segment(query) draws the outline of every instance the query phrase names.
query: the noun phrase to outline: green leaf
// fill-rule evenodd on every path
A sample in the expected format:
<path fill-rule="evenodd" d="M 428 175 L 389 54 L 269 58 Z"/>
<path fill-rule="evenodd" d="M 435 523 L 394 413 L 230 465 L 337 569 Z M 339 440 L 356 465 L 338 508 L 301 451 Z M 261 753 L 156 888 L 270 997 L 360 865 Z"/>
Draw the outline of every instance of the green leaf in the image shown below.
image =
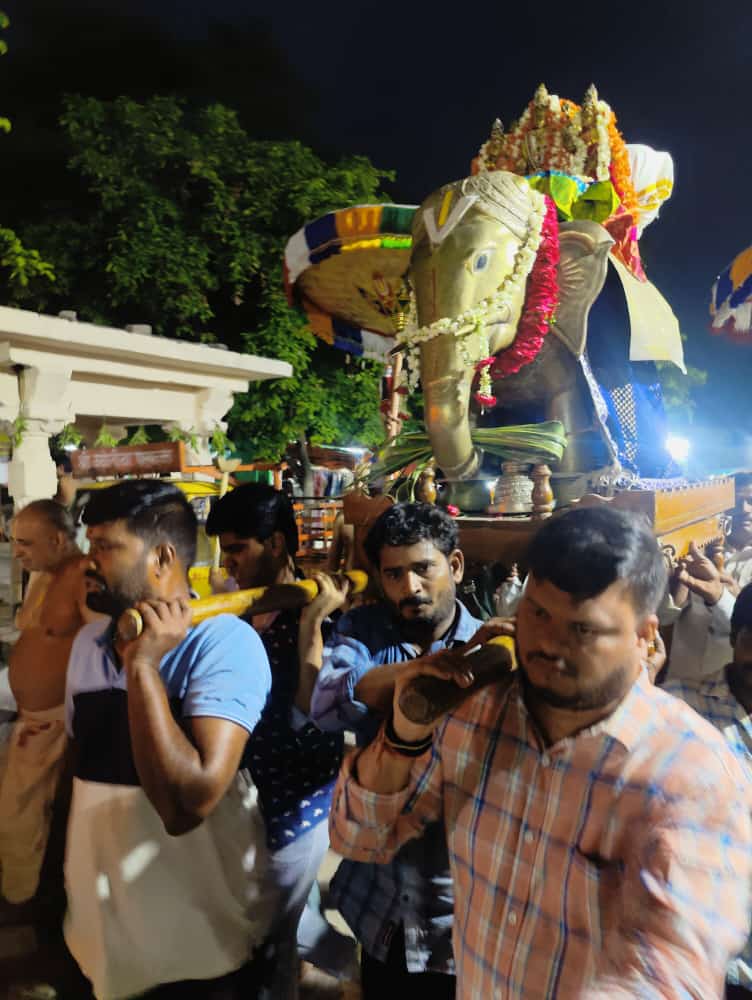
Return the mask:
<path fill-rule="evenodd" d="M 473 444 L 485 451 L 505 459 L 522 461 L 526 464 L 555 463 L 561 460 L 566 446 L 566 437 L 563 425 L 556 420 L 538 424 L 472 429 L 471 434 Z M 414 463 L 418 463 L 420 470 L 433 458 L 427 432 L 405 432 L 379 452 L 369 471 L 368 480 L 372 481 L 407 470 Z"/>
<path fill-rule="evenodd" d="M 194 451 L 198 450 L 198 433 L 193 427 L 186 431 L 177 426 L 173 426 L 167 430 L 167 437 L 169 441 L 181 441 L 185 443 Z"/>
<path fill-rule="evenodd" d="M 138 445 L 142 445 L 150 443 L 150 437 L 143 425 L 137 428 L 127 441 L 127 444 L 131 446 Z"/>
<path fill-rule="evenodd" d="M 14 448 L 19 447 L 22 442 L 24 434 L 27 428 L 27 421 L 23 416 L 19 415 L 12 423 L 11 438 Z"/>
<path fill-rule="evenodd" d="M 210 438 L 210 445 L 212 450 L 219 456 L 223 456 L 235 447 L 233 443 L 222 428 L 217 425 Z"/>
<path fill-rule="evenodd" d="M 116 436 L 108 426 L 103 424 L 100 429 L 98 435 L 94 442 L 94 447 L 112 448 L 117 447 L 119 443 L 123 440 L 123 436 Z"/>
<path fill-rule="evenodd" d="M 78 432 L 73 424 L 66 424 L 63 428 L 59 435 L 57 435 L 56 442 L 56 446 L 59 450 L 69 446 L 79 447 L 83 441 L 82 435 Z"/>

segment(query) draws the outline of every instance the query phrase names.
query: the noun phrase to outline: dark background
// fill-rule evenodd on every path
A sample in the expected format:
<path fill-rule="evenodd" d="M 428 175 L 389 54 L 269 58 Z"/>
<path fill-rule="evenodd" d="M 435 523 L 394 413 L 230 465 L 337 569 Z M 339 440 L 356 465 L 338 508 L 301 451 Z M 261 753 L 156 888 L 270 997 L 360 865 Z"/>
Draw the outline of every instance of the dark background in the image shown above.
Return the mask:
<path fill-rule="evenodd" d="M 123 94 L 142 99 L 159 92 L 179 93 L 191 101 L 219 100 L 239 110 L 244 126 L 259 138 L 300 138 L 324 156 L 363 153 L 379 166 L 396 170 L 398 180 L 388 188 L 395 200 L 415 204 L 441 184 L 465 175 L 495 116 L 508 123 L 523 110 L 541 80 L 554 92 L 580 102 L 591 80 L 615 110 L 624 139 L 668 150 L 675 160 L 675 193 L 640 245 L 648 274 L 673 305 L 686 336 L 686 360 L 710 373 L 688 431 L 709 469 L 725 462 L 725 443 L 747 439 L 747 463 L 752 466 L 752 425 L 747 384 L 752 370 L 752 344 L 738 346 L 708 334 L 709 290 L 718 271 L 751 242 L 750 171 L 752 148 L 752 4 L 747 0 L 597 4 L 518 0 L 489 4 L 372 3 L 342 0 L 266 3 L 231 0 L 23 0 L 1 3 L 12 20 L 5 37 L 11 49 L 0 65 L 0 112 L 13 120 L 13 132 L 0 143 L 0 219 L 11 226 L 69 197 L 64 145 L 56 124 L 65 91 L 110 98 Z"/>

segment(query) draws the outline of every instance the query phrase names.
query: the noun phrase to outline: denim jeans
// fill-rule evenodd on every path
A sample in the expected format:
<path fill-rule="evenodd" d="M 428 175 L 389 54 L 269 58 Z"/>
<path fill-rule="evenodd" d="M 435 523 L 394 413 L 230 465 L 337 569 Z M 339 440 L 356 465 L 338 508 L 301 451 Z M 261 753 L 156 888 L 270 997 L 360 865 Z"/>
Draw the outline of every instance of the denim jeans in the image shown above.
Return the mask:
<path fill-rule="evenodd" d="M 281 893 L 279 905 L 280 917 L 268 940 L 269 950 L 273 967 L 270 980 L 261 996 L 266 1000 L 298 1000 L 299 961 L 301 957 L 316 964 L 323 965 L 325 971 L 336 972 L 336 966 L 351 967 L 355 948 L 354 940 L 337 933 L 325 919 L 316 905 L 316 893 L 311 906 L 306 910 L 301 937 L 302 949 L 298 950 L 298 928 L 318 872 L 329 845 L 328 824 L 324 821 L 270 856 L 269 877 Z M 340 951 L 350 953 L 339 959 L 336 953 Z"/>

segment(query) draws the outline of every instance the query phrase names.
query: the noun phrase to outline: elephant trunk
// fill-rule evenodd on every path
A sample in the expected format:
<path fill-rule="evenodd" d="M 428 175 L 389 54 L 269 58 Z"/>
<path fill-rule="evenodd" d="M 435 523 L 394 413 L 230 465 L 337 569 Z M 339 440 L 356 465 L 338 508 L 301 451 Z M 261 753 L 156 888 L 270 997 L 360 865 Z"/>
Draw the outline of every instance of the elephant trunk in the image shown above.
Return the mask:
<path fill-rule="evenodd" d="M 448 480 L 473 479 L 479 466 L 479 457 L 472 443 L 469 413 L 470 394 L 474 372 L 462 361 L 455 336 L 444 334 L 421 345 L 421 376 L 425 406 L 424 419 L 436 463 Z"/>

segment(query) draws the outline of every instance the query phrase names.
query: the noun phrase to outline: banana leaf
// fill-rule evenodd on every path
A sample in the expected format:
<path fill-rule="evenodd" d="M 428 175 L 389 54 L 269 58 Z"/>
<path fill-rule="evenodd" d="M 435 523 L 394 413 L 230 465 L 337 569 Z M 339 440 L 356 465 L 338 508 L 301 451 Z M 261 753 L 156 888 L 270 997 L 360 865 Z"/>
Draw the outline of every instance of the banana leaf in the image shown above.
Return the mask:
<path fill-rule="evenodd" d="M 476 428 L 471 431 L 472 443 L 485 452 L 505 460 L 518 461 L 525 464 L 556 463 L 561 460 L 566 446 L 566 437 L 563 425 L 556 420 L 537 424 L 517 425 L 492 428 Z M 433 458 L 427 432 L 411 432 L 402 434 L 379 452 L 369 470 L 368 479 L 371 481 L 401 472 L 414 464 L 423 468 Z"/>

